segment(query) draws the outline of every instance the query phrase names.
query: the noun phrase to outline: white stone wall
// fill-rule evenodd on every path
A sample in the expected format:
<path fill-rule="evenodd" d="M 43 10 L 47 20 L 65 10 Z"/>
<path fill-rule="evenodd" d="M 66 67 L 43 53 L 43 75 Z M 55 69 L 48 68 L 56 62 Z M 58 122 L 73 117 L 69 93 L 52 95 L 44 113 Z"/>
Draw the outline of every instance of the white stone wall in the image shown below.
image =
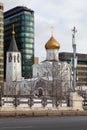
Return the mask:
<path fill-rule="evenodd" d="M 70 95 L 70 106 L 75 110 L 83 110 L 83 100 L 85 100 L 81 97 L 83 96 L 81 96 L 76 92 L 71 92 Z"/>
<path fill-rule="evenodd" d="M 62 86 L 62 92 L 65 91 L 67 91 L 68 88 L 70 88 L 70 75 L 71 77 L 70 70 L 70 65 L 65 62 L 54 62 L 54 65 L 52 62 L 46 61 L 41 63 L 37 65 L 34 65 L 33 68 L 33 75 L 34 77 L 38 77 L 38 76 L 46 80 L 51 81 L 52 81 L 54 77 L 55 82 L 57 79 L 57 82 L 56 87 L 59 83 L 61 88 Z"/>

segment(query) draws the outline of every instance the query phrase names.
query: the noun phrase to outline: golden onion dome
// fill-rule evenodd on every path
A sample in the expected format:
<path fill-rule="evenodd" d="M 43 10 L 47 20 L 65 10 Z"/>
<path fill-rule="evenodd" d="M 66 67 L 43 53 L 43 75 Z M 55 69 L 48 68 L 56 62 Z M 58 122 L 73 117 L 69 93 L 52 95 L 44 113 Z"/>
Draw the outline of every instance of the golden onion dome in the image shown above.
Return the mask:
<path fill-rule="evenodd" d="M 51 36 L 51 37 L 45 45 L 45 48 L 48 49 L 59 49 L 60 48 L 60 44 L 55 40 L 53 36 Z"/>

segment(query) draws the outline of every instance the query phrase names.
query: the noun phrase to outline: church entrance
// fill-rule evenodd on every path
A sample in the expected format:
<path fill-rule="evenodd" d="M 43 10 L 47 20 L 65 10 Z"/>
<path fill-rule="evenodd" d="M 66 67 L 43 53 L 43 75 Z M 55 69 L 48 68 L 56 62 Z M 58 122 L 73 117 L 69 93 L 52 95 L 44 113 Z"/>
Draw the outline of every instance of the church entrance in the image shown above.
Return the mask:
<path fill-rule="evenodd" d="M 45 85 L 44 80 L 43 82 L 40 78 L 39 82 L 38 80 L 35 86 L 35 91 L 37 96 L 40 97 L 45 95 Z"/>

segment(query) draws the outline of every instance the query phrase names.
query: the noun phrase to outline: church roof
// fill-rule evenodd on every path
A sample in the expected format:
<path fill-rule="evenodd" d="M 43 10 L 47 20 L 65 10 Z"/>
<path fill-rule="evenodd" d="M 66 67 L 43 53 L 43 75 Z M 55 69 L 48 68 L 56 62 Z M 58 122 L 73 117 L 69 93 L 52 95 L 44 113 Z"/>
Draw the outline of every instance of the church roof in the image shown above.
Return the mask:
<path fill-rule="evenodd" d="M 18 52 L 19 51 L 17 46 L 15 38 L 15 33 L 13 29 L 12 33 L 12 37 L 10 45 L 8 51 L 13 52 Z"/>
<path fill-rule="evenodd" d="M 60 48 L 60 44 L 57 42 L 53 36 L 51 36 L 51 37 L 47 42 L 45 45 L 45 48 L 48 49 L 59 49 Z"/>

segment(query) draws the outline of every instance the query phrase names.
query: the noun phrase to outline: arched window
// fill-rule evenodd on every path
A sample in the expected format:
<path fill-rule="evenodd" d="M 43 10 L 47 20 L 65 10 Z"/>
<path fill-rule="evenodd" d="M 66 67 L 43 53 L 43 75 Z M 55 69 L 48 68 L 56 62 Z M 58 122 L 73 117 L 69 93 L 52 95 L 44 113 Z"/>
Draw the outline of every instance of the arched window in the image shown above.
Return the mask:
<path fill-rule="evenodd" d="M 12 56 L 10 52 L 9 54 L 9 62 L 13 61 L 12 60 Z"/>
<path fill-rule="evenodd" d="M 40 97 L 44 95 L 45 85 L 44 81 L 40 80 L 38 81 L 37 82 L 35 86 L 36 91 L 36 95 L 39 97 Z"/>
<path fill-rule="evenodd" d="M 16 56 L 14 56 L 14 62 L 16 62 Z"/>
<path fill-rule="evenodd" d="M 18 64 L 20 60 L 19 59 L 19 55 L 18 53 L 17 58 Z"/>

